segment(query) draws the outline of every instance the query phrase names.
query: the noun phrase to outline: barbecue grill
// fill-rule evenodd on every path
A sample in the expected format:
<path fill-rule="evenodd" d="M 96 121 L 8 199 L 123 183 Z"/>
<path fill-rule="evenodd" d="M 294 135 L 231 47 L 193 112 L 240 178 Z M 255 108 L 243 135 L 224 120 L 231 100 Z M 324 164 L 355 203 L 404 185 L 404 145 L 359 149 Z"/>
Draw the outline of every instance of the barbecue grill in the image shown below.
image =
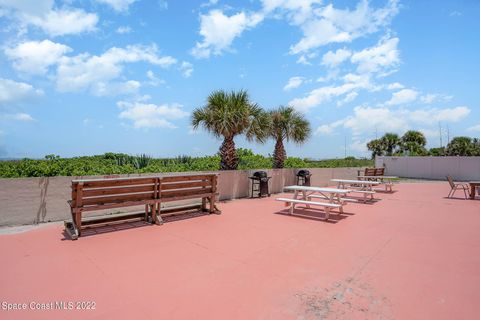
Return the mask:
<path fill-rule="evenodd" d="M 255 192 L 258 193 L 258 197 L 269 196 L 270 196 L 268 183 L 271 178 L 267 176 L 267 172 L 263 171 L 258 171 L 253 174 L 253 176 L 249 177 L 252 181 L 251 188 L 251 196 L 253 197 Z"/>
<path fill-rule="evenodd" d="M 297 174 L 297 185 L 311 186 L 310 185 L 310 179 L 311 175 L 309 171 L 310 170 L 306 170 L 302 169 L 303 170 L 299 170 Z"/>

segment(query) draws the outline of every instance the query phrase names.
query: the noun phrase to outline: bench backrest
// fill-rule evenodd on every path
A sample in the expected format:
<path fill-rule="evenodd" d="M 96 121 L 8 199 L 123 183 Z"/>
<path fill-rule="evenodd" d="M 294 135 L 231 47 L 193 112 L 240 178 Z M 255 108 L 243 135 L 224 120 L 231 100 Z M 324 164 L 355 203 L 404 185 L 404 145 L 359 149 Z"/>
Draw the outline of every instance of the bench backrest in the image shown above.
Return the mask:
<path fill-rule="evenodd" d="M 216 193 L 217 191 L 217 174 L 207 174 L 205 175 L 177 176 L 164 177 L 161 179 L 160 194 L 161 202 L 175 201 L 180 200 L 198 198 L 205 196 L 206 197 Z"/>
<path fill-rule="evenodd" d="M 213 174 L 207 174 L 203 175 L 195 175 L 160 177 L 130 178 L 87 180 L 72 180 L 72 207 L 81 208 L 86 210 L 101 207 L 115 207 L 115 205 L 129 202 L 133 204 L 144 202 L 148 200 L 158 200 L 163 202 L 206 197 L 217 192 L 217 175 Z"/>
<path fill-rule="evenodd" d="M 375 176 L 383 176 L 384 174 L 385 168 L 381 167 L 383 168 L 375 168 Z"/>
<path fill-rule="evenodd" d="M 376 169 L 374 168 L 365 168 L 364 175 L 365 176 L 375 176 Z"/>
<path fill-rule="evenodd" d="M 119 203 L 132 202 L 141 202 L 147 200 L 157 199 L 159 195 L 159 178 L 152 177 L 146 178 L 132 178 L 110 179 L 86 180 L 76 180 L 72 181 L 72 207 L 81 207 L 83 208 L 114 205 Z"/>

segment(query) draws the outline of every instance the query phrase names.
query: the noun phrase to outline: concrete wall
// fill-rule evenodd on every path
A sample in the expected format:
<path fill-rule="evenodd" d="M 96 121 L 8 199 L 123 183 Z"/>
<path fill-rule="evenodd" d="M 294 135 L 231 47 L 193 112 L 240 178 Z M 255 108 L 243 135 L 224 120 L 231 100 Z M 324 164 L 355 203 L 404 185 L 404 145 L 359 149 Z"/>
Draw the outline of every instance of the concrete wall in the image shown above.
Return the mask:
<path fill-rule="evenodd" d="M 452 156 L 450 157 L 376 157 L 375 162 L 376 167 L 385 166 L 387 175 L 392 175 L 401 177 L 430 179 L 441 180 L 445 180 L 446 175 L 451 175 L 454 180 L 463 181 L 476 180 L 480 180 L 480 157 L 462 157 Z"/>
<path fill-rule="evenodd" d="M 99 176 L 87 177 L 55 177 L 33 178 L 0 179 L 0 226 L 30 224 L 52 221 L 58 221 L 69 219 L 69 209 L 67 202 L 71 197 L 71 180 L 76 179 L 114 177 L 134 177 L 143 175 L 134 175 Z M 220 200 L 226 200 L 249 197 L 251 188 L 249 178 L 256 170 L 240 170 L 238 171 L 216 171 L 219 175 L 218 187 L 220 195 Z M 311 184 L 317 186 L 327 186 L 331 178 L 351 178 L 356 177 L 358 168 L 316 168 L 309 171 L 313 174 Z M 296 183 L 296 169 L 265 169 L 272 178 L 270 182 L 270 193 L 280 193 L 285 185 L 291 185 Z M 200 172 L 184 172 L 180 173 L 160 174 L 158 176 L 196 174 Z M 142 210 L 142 208 L 133 207 L 128 209 L 120 209 L 121 211 L 134 210 Z M 91 215 L 103 214 L 101 212 L 92 212 Z M 155 174 L 145 174 L 142 176 L 150 176 Z"/>

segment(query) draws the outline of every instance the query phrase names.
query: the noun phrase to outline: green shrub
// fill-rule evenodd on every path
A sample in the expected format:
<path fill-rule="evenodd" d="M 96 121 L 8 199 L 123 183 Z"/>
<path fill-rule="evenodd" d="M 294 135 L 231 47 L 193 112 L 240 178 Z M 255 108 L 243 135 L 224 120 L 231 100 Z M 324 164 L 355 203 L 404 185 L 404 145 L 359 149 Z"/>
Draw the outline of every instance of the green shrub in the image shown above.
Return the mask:
<path fill-rule="evenodd" d="M 220 155 L 197 157 L 193 157 L 184 155 L 172 158 L 153 158 L 144 154 L 136 156 L 120 153 L 106 153 L 102 155 L 67 158 L 61 158 L 55 155 L 49 155 L 41 160 L 26 159 L 9 161 L 0 161 L 0 177 L 9 178 L 55 176 L 79 176 L 145 173 L 199 171 L 215 171 L 220 169 Z M 344 159 L 322 160 L 318 161 L 293 157 L 288 157 L 285 161 L 285 168 L 308 168 L 341 167 L 373 166 L 373 161 L 364 159 L 356 159 L 351 157 Z M 239 170 L 255 169 L 265 169 L 272 168 L 273 162 L 272 157 L 255 154 L 250 149 L 238 149 L 239 161 Z"/>

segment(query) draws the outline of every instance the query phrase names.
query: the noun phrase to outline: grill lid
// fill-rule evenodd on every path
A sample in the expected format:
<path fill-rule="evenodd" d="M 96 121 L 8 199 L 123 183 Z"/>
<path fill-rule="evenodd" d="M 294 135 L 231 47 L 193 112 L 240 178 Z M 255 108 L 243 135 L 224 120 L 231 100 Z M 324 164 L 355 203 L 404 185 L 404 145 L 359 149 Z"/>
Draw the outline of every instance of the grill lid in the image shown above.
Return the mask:
<path fill-rule="evenodd" d="M 303 170 L 299 170 L 297 174 L 297 176 L 305 177 L 310 175 L 310 171 L 308 170 L 301 169 Z"/>
<path fill-rule="evenodd" d="M 263 178 L 267 178 L 267 172 L 265 171 L 258 171 L 254 173 L 253 176 L 254 177 L 259 179 Z"/>

